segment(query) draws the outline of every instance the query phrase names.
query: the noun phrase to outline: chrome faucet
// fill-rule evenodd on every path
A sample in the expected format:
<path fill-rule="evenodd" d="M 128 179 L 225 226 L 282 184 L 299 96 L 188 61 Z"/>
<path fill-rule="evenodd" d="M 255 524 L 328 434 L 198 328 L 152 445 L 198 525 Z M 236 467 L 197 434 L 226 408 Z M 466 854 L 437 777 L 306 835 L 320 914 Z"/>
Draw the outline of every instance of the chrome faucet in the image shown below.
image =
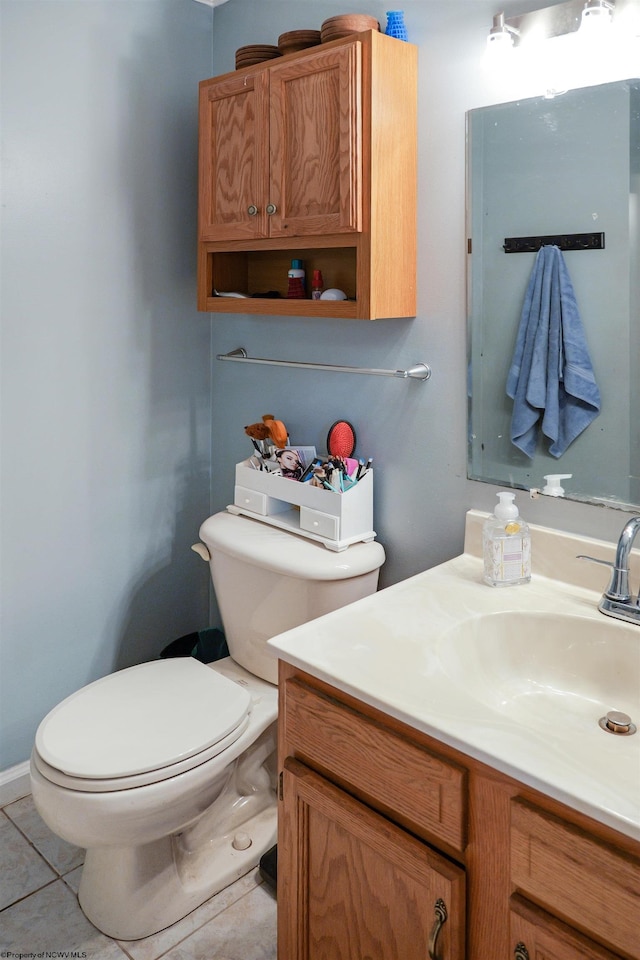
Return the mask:
<path fill-rule="evenodd" d="M 579 555 L 579 559 L 586 559 L 603 564 L 612 568 L 611 580 L 608 588 L 604 593 L 598 607 L 603 614 L 630 622 L 640 626 L 640 591 L 634 600 L 630 592 L 629 579 L 629 557 L 636 536 L 640 530 L 640 515 L 630 519 L 625 525 L 619 537 L 614 563 L 584 555 Z"/>

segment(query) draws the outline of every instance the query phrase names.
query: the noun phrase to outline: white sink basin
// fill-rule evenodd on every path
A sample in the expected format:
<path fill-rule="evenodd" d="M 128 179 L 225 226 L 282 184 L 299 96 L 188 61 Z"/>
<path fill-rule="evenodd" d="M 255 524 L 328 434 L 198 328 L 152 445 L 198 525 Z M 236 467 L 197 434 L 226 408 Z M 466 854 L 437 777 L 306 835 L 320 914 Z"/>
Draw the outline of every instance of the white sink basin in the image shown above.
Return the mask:
<path fill-rule="evenodd" d="M 597 620 L 571 615 L 509 611 L 485 614 L 468 620 L 444 633 L 440 638 L 439 653 L 445 674 L 470 697 L 519 724 L 550 724 L 557 732 L 582 729 L 585 722 L 596 724 L 603 715 L 612 710 L 624 712 L 640 726 L 640 631 L 638 627 L 602 617 Z"/>
<path fill-rule="evenodd" d="M 635 838 L 640 840 L 640 627 L 601 615 L 597 606 L 609 575 L 599 567 L 575 558 L 581 553 L 613 560 L 615 546 L 533 526 L 536 570 L 530 584 L 502 589 L 487 588 L 482 579 L 481 539 L 482 515 L 467 516 L 467 553 L 275 638 L 269 642 L 278 656 L 395 718 Z M 634 735 L 616 735 L 601 729 L 599 722 L 610 710 L 627 714 L 639 729 Z M 633 572 L 633 585 L 640 581 L 638 565 Z"/>

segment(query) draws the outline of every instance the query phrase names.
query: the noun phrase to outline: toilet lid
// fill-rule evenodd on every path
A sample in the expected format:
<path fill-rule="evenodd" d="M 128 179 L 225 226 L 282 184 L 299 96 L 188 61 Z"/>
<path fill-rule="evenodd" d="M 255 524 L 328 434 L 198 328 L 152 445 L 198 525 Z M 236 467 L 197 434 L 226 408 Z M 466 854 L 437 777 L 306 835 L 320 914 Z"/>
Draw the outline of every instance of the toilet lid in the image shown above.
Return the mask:
<path fill-rule="evenodd" d="M 153 661 L 119 671 L 86 686 L 63 701 L 44 718 L 36 734 L 36 750 L 47 764 L 71 776 L 93 779 L 126 777 L 169 766 L 207 750 L 219 741 L 225 749 L 233 739 L 233 731 L 239 736 L 244 728 L 243 721 L 249 713 L 251 699 L 247 690 L 191 657 Z"/>

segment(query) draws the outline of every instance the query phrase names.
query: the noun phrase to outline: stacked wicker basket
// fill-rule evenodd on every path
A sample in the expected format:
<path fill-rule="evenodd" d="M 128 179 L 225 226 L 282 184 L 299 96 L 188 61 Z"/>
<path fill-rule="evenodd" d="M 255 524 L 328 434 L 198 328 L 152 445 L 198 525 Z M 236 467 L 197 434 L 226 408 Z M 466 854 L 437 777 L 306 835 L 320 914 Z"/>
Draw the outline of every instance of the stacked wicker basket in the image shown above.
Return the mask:
<path fill-rule="evenodd" d="M 379 23 L 374 17 L 362 14 L 346 14 L 331 17 L 324 21 L 321 28 L 321 40 L 323 43 L 342 38 L 354 33 L 361 32 L 368 30 L 380 30 Z"/>
<path fill-rule="evenodd" d="M 294 30 L 280 35 L 278 39 L 278 48 L 283 55 L 295 52 L 317 45 L 321 42 L 321 32 L 318 30 Z"/>
<path fill-rule="evenodd" d="M 320 30 L 304 29 L 289 31 L 279 36 L 277 46 L 264 44 L 255 44 L 239 47 L 235 54 L 236 69 L 255 65 L 285 55 L 348 36 L 354 33 L 380 29 L 378 20 L 371 16 L 363 14 L 344 14 L 328 18 L 322 24 Z"/>
<path fill-rule="evenodd" d="M 254 44 L 241 47 L 237 49 L 235 57 L 236 69 L 255 65 L 282 55 L 277 46 L 262 44 Z"/>

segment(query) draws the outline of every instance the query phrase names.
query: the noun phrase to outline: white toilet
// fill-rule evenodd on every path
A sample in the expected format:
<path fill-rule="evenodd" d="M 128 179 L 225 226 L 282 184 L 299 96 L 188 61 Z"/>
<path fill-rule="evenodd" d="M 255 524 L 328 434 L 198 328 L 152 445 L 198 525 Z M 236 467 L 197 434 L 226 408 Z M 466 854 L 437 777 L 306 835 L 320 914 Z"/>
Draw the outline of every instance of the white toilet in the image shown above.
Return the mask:
<path fill-rule="evenodd" d="M 53 709 L 39 725 L 31 760 L 31 783 L 35 805 L 50 828 L 64 839 L 87 850 L 78 894 L 82 910 L 96 927 L 115 939 L 138 939 L 176 922 L 224 887 L 256 866 L 262 854 L 276 842 L 277 659 L 267 644 L 268 638 L 374 592 L 385 552 L 378 542 L 359 543 L 337 553 L 317 543 L 242 516 L 220 513 L 204 521 L 199 533 L 206 549 L 231 657 L 206 665 L 190 657 L 159 660 L 121 670 L 84 687 Z"/>

